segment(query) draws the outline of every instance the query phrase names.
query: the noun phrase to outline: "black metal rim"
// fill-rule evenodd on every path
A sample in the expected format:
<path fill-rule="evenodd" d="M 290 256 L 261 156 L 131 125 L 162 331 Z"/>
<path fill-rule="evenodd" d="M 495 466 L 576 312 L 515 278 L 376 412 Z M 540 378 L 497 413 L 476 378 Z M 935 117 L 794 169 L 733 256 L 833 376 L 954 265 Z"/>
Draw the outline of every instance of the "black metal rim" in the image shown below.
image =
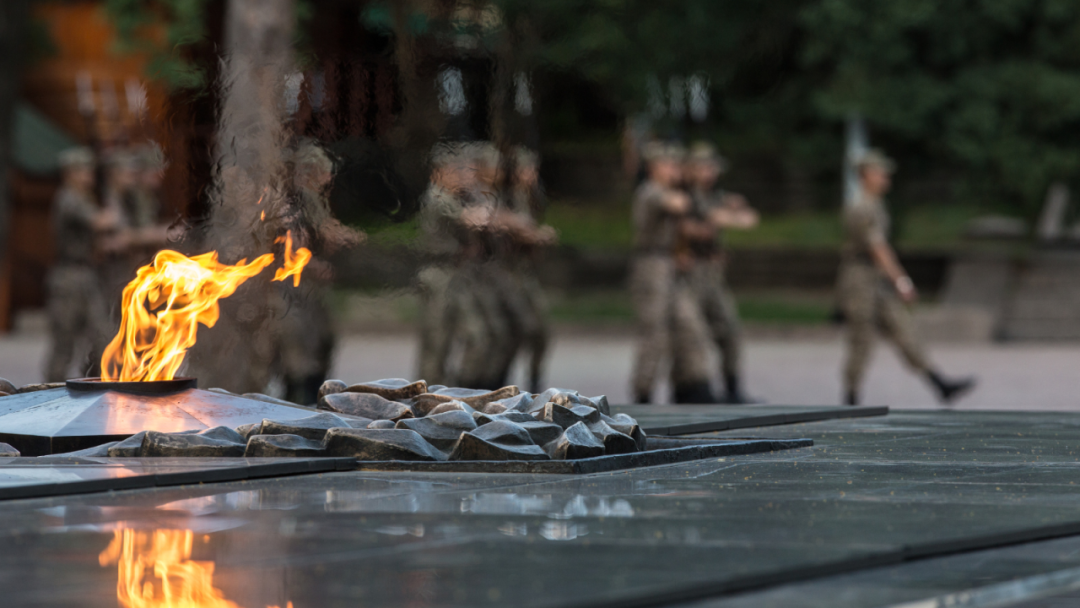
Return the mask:
<path fill-rule="evenodd" d="M 165 394 L 197 388 L 197 379 L 185 377 L 171 380 L 142 382 L 105 382 L 98 378 L 85 378 L 66 380 L 67 389 L 79 391 L 105 391 L 109 390 L 137 394 Z"/>

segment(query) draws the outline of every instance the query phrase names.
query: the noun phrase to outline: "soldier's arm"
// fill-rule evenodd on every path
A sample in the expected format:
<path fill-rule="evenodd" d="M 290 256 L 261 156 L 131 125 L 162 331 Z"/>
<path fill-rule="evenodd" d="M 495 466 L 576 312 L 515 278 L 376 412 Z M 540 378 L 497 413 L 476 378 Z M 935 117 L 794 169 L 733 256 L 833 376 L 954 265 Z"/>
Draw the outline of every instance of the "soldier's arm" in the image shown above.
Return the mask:
<path fill-rule="evenodd" d="M 723 204 L 713 209 L 709 217 L 710 221 L 718 228 L 750 229 L 756 227 L 760 220 L 759 214 L 747 204 L 746 200 L 742 195 L 733 193 L 726 193 L 723 199 Z"/>
<path fill-rule="evenodd" d="M 890 280 L 897 292 L 904 301 L 910 303 L 917 299 L 917 293 L 911 280 L 900 264 L 894 251 L 884 238 L 872 240 L 870 244 L 870 253 L 875 264 Z"/>

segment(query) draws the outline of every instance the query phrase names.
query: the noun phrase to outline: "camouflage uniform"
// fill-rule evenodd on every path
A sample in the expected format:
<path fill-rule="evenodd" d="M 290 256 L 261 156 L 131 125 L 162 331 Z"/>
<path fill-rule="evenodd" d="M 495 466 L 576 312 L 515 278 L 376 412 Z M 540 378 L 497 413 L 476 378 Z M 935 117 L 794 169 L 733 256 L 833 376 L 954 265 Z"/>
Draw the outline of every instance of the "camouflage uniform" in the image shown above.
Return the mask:
<path fill-rule="evenodd" d="M 463 203 L 455 194 L 436 185 L 431 185 L 421 200 L 420 224 L 425 254 L 430 258 L 429 264 L 420 270 L 417 277 L 420 299 L 420 337 L 418 370 L 420 377 L 433 384 L 448 384 L 450 380 L 447 366 L 450 353 L 452 324 L 451 313 L 464 304 L 458 302 L 452 309 L 450 284 L 454 276 L 454 263 L 460 254 L 462 236 L 459 221 Z M 465 294 L 469 290 L 458 288 Z"/>
<path fill-rule="evenodd" d="M 520 299 L 515 308 L 520 329 L 519 344 L 529 352 L 528 375 L 531 392 L 540 392 L 544 361 L 549 347 L 551 333 L 548 321 L 548 305 L 543 288 L 537 275 L 535 251 L 527 247 L 516 247 L 512 255 L 513 279 L 512 292 Z M 542 194 L 537 187 L 530 192 L 516 189 L 510 194 L 511 211 L 536 222 L 540 214 Z"/>
<path fill-rule="evenodd" d="M 838 279 L 838 293 L 839 303 L 848 323 L 848 350 L 844 373 L 845 388 L 851 393 L 859 390 L 868 365 L 873 345 L 875 325 L 881 329 L 895 344 L 906 361 L 913 369 L 926 373 L 930 371 L 928 360 L 915 335 L 912 319 L 908 310 L 887 278 L 875 266 L 871 252 L 874 244 L 886 242 L 890 219 L 882 200 L 863 195 L 844 211 L 843 221 L 845 236 Z"/>
<path fill-rule="evenodd" d="M 637 318 L 638 333 L 632 380 L 632 387 L 636 400 L 648 400 L 660 370 L 661 363 L 671 344 L 670 327 L 672 322 L 673 296 L 676 285 L 676 274 L 672 251 L 678 232 L 678 217 L 667 212 L 663 207 L 664 197 L 671 191 L 652 180 L 646 180 L 635 192 L 632 207 L 632 215 L 635 232 L 635 253 L 630 274 L 630 291 Z"/>
<path fill-rule="evenodd" d="M 725 261 L 719 234 L 713 242 L 694 242 L 689 247 L 693 262 L 687 278 L 707 326 L 707 333 L 718 347 L 721 357 L 721 375 L 730 386 L 741 372 L 742 348 L 737 306 L 725 278 Z M 712 209 L 719 207 L 723 201 L 721 193 L 693 192 L 694 216 L 699 219 L 704 219 Z"/>
<path fill-rule="evenodd" d="M 56 262 L 46 280 L 48 300 L 47 307 L 51 337 L 51 344 L 45 371 L 46 382 L 54 382 L 66 379 L 77 347 L 82 340 L 89 344 L 90 369 L 95 371 L 100 363 L 100 356 L 109 337 L 108 315 L 101 289 L 101 279 L 93 263 L 95 239 L 93 221 L 99 210 L 89 195 L 64 187 L 57 193 L 52 210 L 57 252 Z"/>

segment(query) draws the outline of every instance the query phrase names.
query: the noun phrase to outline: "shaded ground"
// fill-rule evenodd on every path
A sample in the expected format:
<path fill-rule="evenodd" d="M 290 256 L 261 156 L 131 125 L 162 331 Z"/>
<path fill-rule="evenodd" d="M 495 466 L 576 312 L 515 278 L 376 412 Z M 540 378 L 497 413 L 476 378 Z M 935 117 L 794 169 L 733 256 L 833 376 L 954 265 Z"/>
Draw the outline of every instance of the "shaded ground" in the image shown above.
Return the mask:
<path fill-rule="evenodd" d="M 977 390 L 956 406 L 960 409 L 1080 410 L 1080 344 L 1018 344 L 1014 345 L 941 343 L 930 347 L 934 358 L 948 373 L 976 373 L 982 382 Z M 839 374 L 843 353 L 839 336 L 831 332 L 794 330 L 784 333 L 761 334 L 749 340 L 746 358 L 747 384 L 752 394 L 771 403 L 820 405 L 837 403 L 840 392 Z M 567 328 L 558 333 L 550 359 L 548 376 L 550 385 L 575 388 L 589 394 L 607 394 L 613 402 L 627 402 L 632 352 L 632 337 L 622 332 L 595 332 Z M 415 368 L 415 335 L 408 333 L 350 335 L 344 338 L 338 350 L 333 376 L 347 380 L 412 376 Z M 924 382 L 908 373 L 891 350 L 883 345 L 878 349 L 870 373 L 864 401 L 896 407 L 938 407 Z M 0 375 L 18 384 L 39 381 L 45 349 L 44 334 L 31 333 L 0 338 Z M 661 388 L 658 397 L 667 393 Z"/>

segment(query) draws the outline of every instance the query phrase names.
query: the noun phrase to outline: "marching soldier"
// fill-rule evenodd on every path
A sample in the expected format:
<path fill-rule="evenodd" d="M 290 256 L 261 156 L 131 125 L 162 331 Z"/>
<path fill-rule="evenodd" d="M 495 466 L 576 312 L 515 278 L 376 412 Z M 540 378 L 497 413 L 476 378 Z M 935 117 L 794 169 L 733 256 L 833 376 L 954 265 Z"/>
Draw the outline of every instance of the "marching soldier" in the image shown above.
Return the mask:
<path fill-rule="evenodd" d="M 550 340 L 550 329 L 547 318 L 548 312 L 547 302 L 536 271 L 537 247 L 518 241 L 512 251 L 514 279 L 513 289 L 519 296 L 520 304 L 516 307 L 520 318 L 517 323 L 520 330 L 520 341 L 529 355 L 528 368 L 528 383 L 532 392 L 541 392 L 543 367 Z M 538 169 L 539 161 L 536 153 L 520 145 L 515 149 L 514 163 L 509 200 L 511 210 L 526 224 L 535 225 L 539 222 L 544 210 L 543 192 L 540 186 Z"/>
<path fill-rule="evenodd" d="M 934 369 L 914 333 L 911 316 L 906 306 L 916 301 L 917 293 L 909 276 L 905 273 L 887 239 L 891 221 L 882 198 L 891 186 L 891 175 L 895 168 L 893 161 L 877 150 L 869 150 L 856 162 L 860 191 L 853 204 L 845 208 L 843 219 L 845 238 L 842 250 L 838 282 L 839 303 L 848 324 L 847 359 L 844 370 L 844 398 L 847 405 L 858 405 L 861 387 L 873 346 L 875 327 L 879 327 L 896 346 L 910 367 L 927 378 L 943 403 L 950 403 L 974 387 L 974 379 L 948 379 Z"/>
<path fill-rule="evenodd" d="M 470 169 L 461 146 L 438 145 L 431 155 L 432 170 L 429 187 L 421 199 L 420 226 L 422 237 L 421 247 L 428 259 L 427 265 L 418 272 L 418 283 L 421 306 L 419 326 L 420 335 L 418 372 L 420 377 L 432 384 L 453 384 L 448 365 L 453 325 L 450 287 L 456 268 L 461 262 L 467 229 L 462 222 L 461 217 L 464 206 L 462 198 L 463 192 L 470 182 L 468 173 Z"/>
<path fill-rule="evenodd" d="M 320 147 L 312 143 L 300 144 L 292 156 L 292 191 L 282 216 L 267 221 L 279 223 L 277 233 L 291 235 L 293 252 L 302 247 L 310 249 L 312 257 L 302 275 L 303 279 L 297 287 L 290 281 L 275 284 L 275 293 L 271 297 L 277 308 L 277 357 L 285 383 L 286 400 L 301 404 L 313 404 L 317 401 L 318 389 L 329 375 L 336 339 L 328 300 L 333 275 L 328 256 L 338 249 L 358 245 L 363 236 L 340 223 L 331 213 L 328 195 L 333 176 L 333 162 Z"/>
<path fill-rule="evenodd" d="M 48 312 L 51 341 L 45 372 L 46 382 L 58 382 L 67 378 L 70 365 L 81 342 L 89 345 L 89 370 L 96 370 L 104 347 L 110 337 L 107 310 L 95 261 L 98 252 L 109 247 L 104 235 L 117 229 L 122 219 L 116 209 L 102 209 L 94 202 L 94 155 L 88 148 L 73 148 L 63 152 L 59 158 L 62 174 L 62 184 L 53 202 L 52 217 L 56 247 L 56 260 L 46 279 Z"/>
<path fill-rule="evenodd" d="M 637 344 L 633 368 L 632 388 L 636 403 L 649 403 L 663 359 L 671 347 L 670 331 L 676 281 L 676 272 L 673 253 L 681 218 L 692 208 L 689 196 L 677 189 L 681 176 L 681 164 L 685 154 L 681 147 L 660 142 L 650 142 L 644 149 L 644 158 L 648 165 L 648 179 L 639 186 L 634 196 L 632 207 L 635 252 L 630 274 L 630 290 L 637 317 Z"/>
<path fill-rule="evenodd" d="M 710 144 L 699 142 L 692 146 L 685 167 L 685 181 L 693 203 L 691 212 L 680 224 L 680 245 L 676 247 L 676 259 L 685 293 L 700 316 L 700 321 L 686 321 L 692 312 L 682 310 L 689 304 L 681 303 L 676 306 L 676 330 L 673 350 L 674 370 L 682 375 L 695 367 L 704 355 L 697 346 L 700 340 L 694 326 L 704 326 L 705 333 L 718 348 L 721 362 L 721 374 L 726 392 L 719 401 L 729 404 L 744 404 L 750 402 L 743 392 L 741 382 L 742 345 L 736 303 L 725 279 L 726 260 L 722 247 L 721 234 L 724 229 L 747 229 L 758 225 L 758 216 L 741 195 L 715 190 L 716 183 L 726 164 Z M 700 379 L 674 380 L 675 402 L 705 402 L 711 396 L 706 375 L 703 387 Z"/>

